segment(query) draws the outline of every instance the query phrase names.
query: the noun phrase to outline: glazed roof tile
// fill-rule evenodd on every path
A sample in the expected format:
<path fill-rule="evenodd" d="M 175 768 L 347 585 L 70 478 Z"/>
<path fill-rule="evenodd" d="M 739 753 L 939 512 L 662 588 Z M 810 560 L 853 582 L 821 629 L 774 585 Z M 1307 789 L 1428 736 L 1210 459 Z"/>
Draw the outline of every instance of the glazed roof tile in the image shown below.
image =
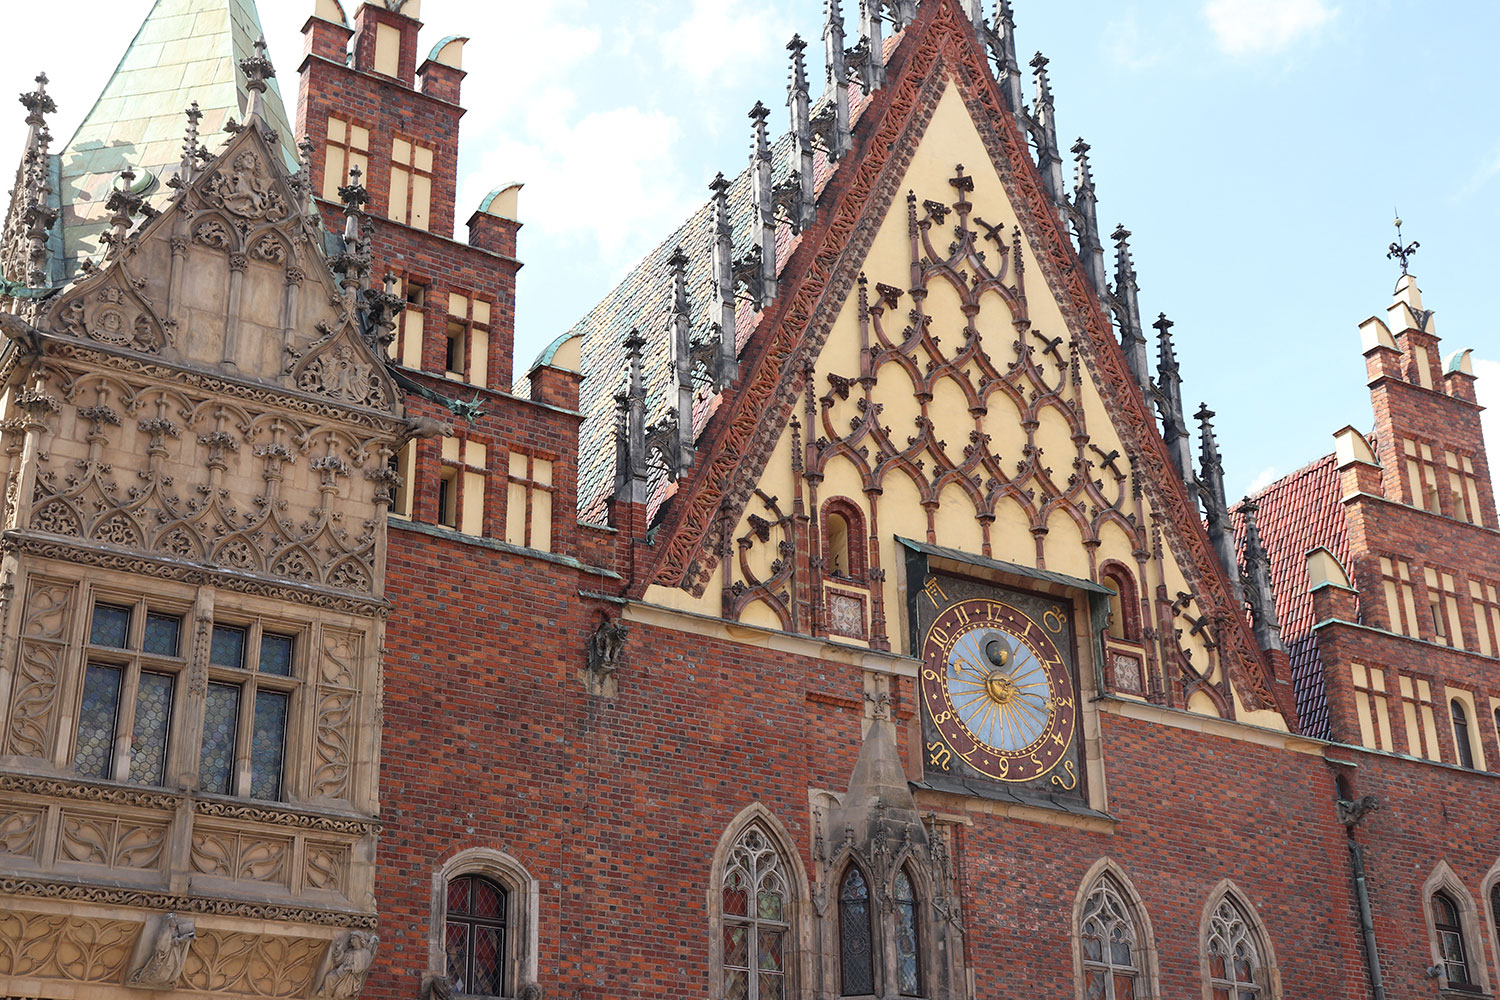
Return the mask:
<path fill-rule="evenodd" d="M 1316 639 L 1313 602 L 1306 571 L 1306 555 L 1319 547 L 1325 547 L 1346 567 L 1349 563 L 1349 545 L 1335 456 L 1330 454 L 1275 482 L 1251 498 L 1258 504 L 1258 528 L 1271 562 L 1270 572 L 1283 641 L 1290 659 L 1300 727 L 1305 735 L 1325 739 L 1330 737 L 1328 704 L 1323 669 Z M 1237 505 L 1232 511 L 1239 546 L 1243 546 L 1243 517 Z"/>

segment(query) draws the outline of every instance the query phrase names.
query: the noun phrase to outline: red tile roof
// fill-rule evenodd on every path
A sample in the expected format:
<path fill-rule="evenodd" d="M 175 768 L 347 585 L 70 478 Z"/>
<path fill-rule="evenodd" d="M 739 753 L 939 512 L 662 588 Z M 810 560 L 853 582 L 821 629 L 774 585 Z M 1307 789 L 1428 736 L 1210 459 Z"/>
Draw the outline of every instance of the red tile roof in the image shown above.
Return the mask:
<path fill-rule="evenodd" d="M 1306 573 L 1306 554 L 1324 546 L 1344 565 L 1349 565 L 1347 525 L 1340 499 L 1340 479 L 1332 453 L 1279 480 L 1253 497 L 1259 507 L 1258 524 L 1263 543 L 1271 561 L 1271 578 L 1282 635 L 1291 663 L 1297 707 L 1303 734 L 1323 739 L 1330 736 L 1328 704 L 1322 665 L 1314 632 L 1313 602 Z M 1239 543 L 1243 545 L 1243 520 L 1236 507 L 1232 510 Z"/>

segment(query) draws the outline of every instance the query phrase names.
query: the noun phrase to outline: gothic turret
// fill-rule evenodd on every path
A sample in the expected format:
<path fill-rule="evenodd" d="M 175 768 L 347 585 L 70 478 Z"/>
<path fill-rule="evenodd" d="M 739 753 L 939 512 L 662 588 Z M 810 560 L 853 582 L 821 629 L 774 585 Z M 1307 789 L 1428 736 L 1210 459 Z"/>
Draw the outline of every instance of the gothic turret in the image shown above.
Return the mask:
<path fill-rule="evenodd" d="M 1258 644 L 1262 650 L 1285 652 L 1270 576 L 1270 560 L 1261 540 L 1257 523 L 1258 505 L 1247 498 L 1241 502 L 1239 509 L 1244 519 L 1244 557 L 1242 569 L 1244 577 L 1244 596 L 1250 606 L 1253 631 Z"/>
<path fill-rule="evenodd" d="M 787 211 L 793 231 L 798 232 L 812 223 L 816 207 L 814 160 L 809 88 L 804 57 L 806 42 L 798 35 L 794 35 L 786 47 L 792 56 L 787 99 L 790 123 L 792 173 L 786 181 L 788 186 Z"/>
<path fill-rule="evenodd" d="M 1204 402 L 1194 416 L 1200 426 L 1201 465 L 1199 473 L 1199 499 L 1205 512 L 1208 534 L 1238 600 L 1244 599 L 1236 548 L 1236 538 L 1228 512 L 1222 462 L 1211 422 L 1215 415 Z"/>
<path fill-rule="evenodd" d="M 825 23 L 823 34 L 825 45 L 825 92 L 828 102 L 813 123 L 815 134 L 821 136 L 823 147 L 830 161 L 839 161 L 851 147 L 848 71 L 842 15 L 838 0 L 826 0 Z"/>

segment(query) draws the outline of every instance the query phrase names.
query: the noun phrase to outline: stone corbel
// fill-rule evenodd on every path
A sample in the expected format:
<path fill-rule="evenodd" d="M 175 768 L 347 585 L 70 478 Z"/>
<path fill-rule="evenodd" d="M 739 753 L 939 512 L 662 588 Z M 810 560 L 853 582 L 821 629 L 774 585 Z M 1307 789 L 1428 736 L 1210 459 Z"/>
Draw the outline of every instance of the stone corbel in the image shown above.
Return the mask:
<path fill-rule="evenodd" d="M 613 698 L 617 694 L 618 686 L 616 675 L 620 664 L 628 629 L 620 618 L 609 618 L 601 612 L 601 622 L 589 638 L 586 667 L 579 671 L 579 676 L 591 696 Z"/>

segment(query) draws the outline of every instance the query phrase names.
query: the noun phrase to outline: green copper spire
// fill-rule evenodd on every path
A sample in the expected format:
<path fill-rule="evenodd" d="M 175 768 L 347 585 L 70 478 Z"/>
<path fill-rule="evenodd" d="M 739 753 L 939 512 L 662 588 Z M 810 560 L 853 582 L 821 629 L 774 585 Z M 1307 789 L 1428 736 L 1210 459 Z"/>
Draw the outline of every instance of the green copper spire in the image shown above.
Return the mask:
<path fill-rule="evenodd" d="M 189 122 L 184 113 L 195 101 L 202 117 L 195 122 L 204 147 L 213 154 L 228 136 L 222 127 L 227 118 L 245 119 L 251 98 L 240 60 L 257 55 L 255 42 L 263 35 L 254 0 L 157 0 L 92 109 L 58 157 L 63 261 L 53 280 L 71 278 L 82 259 L 99 256 L 102 247 L 98 237 L 110 226 L 106 203 L 122 169 L 133 169 L 136 189 L 157 207 L 172 193 L 166 182 L 179 170 Z M 289 169 L 297 170 L 295 141 L 276 80 L 270 79 L 263 95 L 262 118 L 278 135 Z"/>

